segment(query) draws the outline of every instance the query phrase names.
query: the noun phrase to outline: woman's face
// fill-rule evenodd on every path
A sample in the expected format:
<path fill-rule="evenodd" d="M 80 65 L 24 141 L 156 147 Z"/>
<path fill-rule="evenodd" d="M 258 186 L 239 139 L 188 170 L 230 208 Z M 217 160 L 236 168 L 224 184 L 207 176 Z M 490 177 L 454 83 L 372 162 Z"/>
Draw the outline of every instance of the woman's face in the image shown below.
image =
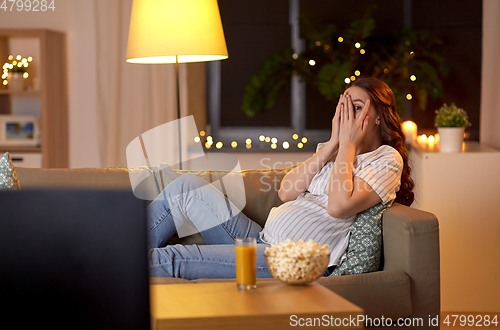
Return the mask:
<path fill-rule="evenodd" d="M 350 94 L 356 119 L 362 111 L 367 101 L 370 100 L 370 107 L 367 113 L 368 119 L 365 136 L 365 141 L 371 141 L 378 136 L 379 132 L 379 125 L 377 123 L 380 119 L 371 100 L 369 95 L 363 88 L 356 86 L 352 86 L 345 91 Z"/>

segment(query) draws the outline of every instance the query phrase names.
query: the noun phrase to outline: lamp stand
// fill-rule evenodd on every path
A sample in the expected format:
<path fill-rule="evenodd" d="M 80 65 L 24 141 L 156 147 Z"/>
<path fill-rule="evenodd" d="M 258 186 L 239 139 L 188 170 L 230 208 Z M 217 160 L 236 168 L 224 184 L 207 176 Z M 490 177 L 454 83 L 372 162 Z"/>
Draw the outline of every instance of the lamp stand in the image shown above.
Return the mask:
<path fill-rule="evenodd" d="M 177 104 L 177 108 L 178 130 L 179 152 L 179 169 L 182 170 L 182 150 L 181 131 L 181 125 L 180 120 L 181 116 L 180 103 L 180 86 L 179 71 L 179 67 L 178 56 L 176 55 L 175 69 L 176 77 L 176 82 Z"/>

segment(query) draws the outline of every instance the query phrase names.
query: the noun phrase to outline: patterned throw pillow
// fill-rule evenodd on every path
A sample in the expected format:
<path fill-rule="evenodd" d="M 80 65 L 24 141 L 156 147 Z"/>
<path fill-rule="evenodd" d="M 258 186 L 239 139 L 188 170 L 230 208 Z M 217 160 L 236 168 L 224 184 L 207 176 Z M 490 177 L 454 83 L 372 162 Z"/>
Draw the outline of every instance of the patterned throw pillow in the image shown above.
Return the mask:
<path fill-rule="evenodd" d="M 0 159 L 0 189 L 4 190 L 13 189 L 20 189 L 20 186 L 18 178 L 11 160 L 8 151 Z"/>
<path fill-rule="evenodd" d="M 383 211 L 387 209 L 392 203 L 384 204 L 380 203 L 360 213 L 359 213 L 351 228 L 351 232 L 345 257 L 342 261 L 341 264 L 334 269 L 330 276 L 335 276 L 357 274 L 365 273 L 375 271 L 379 268 L 381 256 L 382 242 L 382 228 L 381 221 Z"/>

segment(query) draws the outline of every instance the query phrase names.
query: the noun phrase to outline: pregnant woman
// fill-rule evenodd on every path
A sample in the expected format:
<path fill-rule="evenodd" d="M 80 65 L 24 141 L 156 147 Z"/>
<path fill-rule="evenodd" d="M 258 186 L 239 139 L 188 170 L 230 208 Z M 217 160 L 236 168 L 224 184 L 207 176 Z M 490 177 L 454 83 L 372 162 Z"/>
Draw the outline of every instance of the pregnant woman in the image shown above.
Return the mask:
<path fill-rule="evenodd" d="M 198 177 L 188 174 L 181 176 L 167 186 L 148 208 L 150 255 L 150 277 L 179 277 L 188 279 L 205 278 L 235 278 L 235 237 L 256 237 L 257 244 L 257 278 L 271 277 L 266 265 L 264 251 L 268 245 L 282 242 L 289 238 L 293 240 L 313 240 L 321 245 L 329 244 L 330 260 L 327 275 L 340 263 L 348 244 L 350 228 L 358 213 L 380 203 L 389 204 L 395 201 L 409 206 L 413 201 L 413 182 L 411 178 L 407 152 L 393 92 L 385 83 L 376 78 L 358 78 L 349 84 L 339 100 L 332 122 L 332 131 L 329 141 L 319 144 L 316 154 L 286 174 L 280 185 L 279 196 L 284 204 L 272 209 L 263 228 L 243 214 L 214 187 Z M 167 240 L 188 220 L 197 228 L 208 245 L 166 245 Z"/>

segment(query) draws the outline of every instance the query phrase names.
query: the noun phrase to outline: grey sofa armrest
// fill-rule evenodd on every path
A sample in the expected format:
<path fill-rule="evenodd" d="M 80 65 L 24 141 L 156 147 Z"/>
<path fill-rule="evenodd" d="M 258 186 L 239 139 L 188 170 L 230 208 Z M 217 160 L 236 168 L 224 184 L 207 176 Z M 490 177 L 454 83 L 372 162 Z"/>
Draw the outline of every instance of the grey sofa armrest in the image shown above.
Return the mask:
<path fill-rule="evenodd" d="M 432 213 L 426 212 L 395 203 L 392 207 L 384 212 L 382 222 L 383 230 L 384 270 L 396 270 L 403 271 L 409 275 L 411 280 L 412 304 L 412 317 L 422 317 L 427 326 L 427 320 L 440 314 L 440 264 L 439 241 L 439 231 L 438 220 Z"/>

